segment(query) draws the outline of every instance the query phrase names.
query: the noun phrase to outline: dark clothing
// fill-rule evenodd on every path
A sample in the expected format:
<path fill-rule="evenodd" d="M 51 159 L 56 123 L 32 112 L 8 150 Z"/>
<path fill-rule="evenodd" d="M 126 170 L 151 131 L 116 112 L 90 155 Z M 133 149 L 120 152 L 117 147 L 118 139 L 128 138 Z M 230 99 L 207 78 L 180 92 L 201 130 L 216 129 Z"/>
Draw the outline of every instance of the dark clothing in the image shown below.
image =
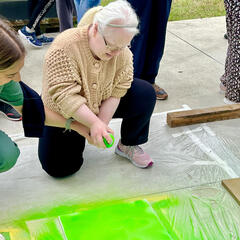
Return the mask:
<path fill-rule="evenodd" d="M 226 88 L 225 97 L 230 101 L 240 103 L 240 4 L 239 0 L 224 0 L 225 7 L 226 11 L 226 21 L 228 41 L 228 47 L 226 60 L 225 65 L 225 72 L 221 78 L 221 82 Z"/>
<path fill-rule="evenodd" d="M 40 22 L 42 19 L 46 14 L 53 4 L 54 4 L 55 0 L 28 0 L 28 8 L 29 22 L 27 25 L 27 27 L 33 30 L 35 30 L 36 34 L 36 36 L 41 35 L 40 26 Z"/>
<path fill-rule="evenodd" d="M 159 65 L 163 55 L 165 43 L 165 39 L 167 23 L 170 12 L 172 0 L 127 0 L 132 6 L 135 10 L 140 20 L 140 33 L 136 36 L 134 38 L 131 44 L 131 50 L 134 56 L 134 76 L 138 78 L 143 79 L 153 84 L 158 73 Z"/>
<path fill-rule="evenodd" d="M 43 103 L 41 97 L 32 89 L 24 83 L 20 81 L 20 85 L 23 93 L 24 99 L 23 103 L 22 116 L 22 122 L 24 130 L 24 133 L 26 137 L 41 137 L 43 133 L 45 119 L 45 115 Z"/>
<path fill-rule="evenodd" d="M 76 15 L 75 11 L 75 7 L 74 0 L 56 0 L 56 7 L 59 20 L 59 22 L 60 32 L 64 32 L 63 31 L 73 27 L 73 15 Z"/>
<path fill-rule="evenodd" d="M 26 137 L 41 137 L 43 133 L 43 130 L 45 118 L 44 109 L 42 101 L 39 95 L 32 89 L 22 82 L 20 82 L 20 86 L 18 90 L 19 83 L 14 82 L 10 82 L 11 86 L 15 83 L 15 88 L 10 89 L 15 90 L 21 91 L 21 95 L 23 94 L 24 99 L 23 100 L 23 115 L 22 113 L 23 118 L 22 122 L 24 131 Z M 5 133 L 0 130 L 0 173 L 7 171 L 13 167 L 16 163 L 20 153 L 20 151 L 16 143 L 13 142 L 10 137 L 8 137 Z M 10 103 L 17 103 L 15 101 L 11 102 L 11 99 L 8 99 Z M 22 101 L 22 97 L 20 97 L 20 102 Z M 20 104 L 16 104 L 17 107 Z M 14 92 L 12 92 L 14 97 Z M 16 98 L 19 99 L 19 97 Z M 5 84 L 8 85 L 10 84 Z"/>
<path fill-rule="evenodd" d="M 113 117 L 114 118 L 121 118 L 123 119 L 121 127 L 121 140 L 124 145 L 139 145 L 147 142 L 148 138 L 150 120 L 156 101 L 155 93 L 153 87 L 145 81 L 138 79 L 134 79 L 131 87 L 127 92 L 125 96 L 121 98 L 120 103 Z M 63 128 L 49 127 L 45 127 L 44 136 L 39 141 L 39 158 L 43 168 L 48 174 L 54 177 L 62 177 L 70 175 L 79 170 L 83 162 L 83 158 L 82 154 L 85 146 L 85 138 L 73 131 L 65 133 Z"/>

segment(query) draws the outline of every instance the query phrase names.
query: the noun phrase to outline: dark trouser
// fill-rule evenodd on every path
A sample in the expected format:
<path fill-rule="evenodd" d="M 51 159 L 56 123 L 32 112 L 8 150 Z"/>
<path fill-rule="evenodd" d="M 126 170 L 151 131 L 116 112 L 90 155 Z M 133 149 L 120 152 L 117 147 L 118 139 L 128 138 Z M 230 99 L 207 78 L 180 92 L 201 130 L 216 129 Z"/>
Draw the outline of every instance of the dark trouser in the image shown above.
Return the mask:
<path fill-rule="evenodd" d="M 127 0 L 132 6 L 135 10 L 140 20 L 140 32 L 133 40 L 131 44 L 131 50 L 134 56 L 134 76 L 138 78 L 143 79 L 153 84 L 158 73 L 159 65 L 163 55 L 165 43 L 165 39 L 167 23 L 171 7 L 172 0 Z"/>
<path fill-rule="evenodd" d="M 54 4 L 55 0 L 28 0 L 28 8 L 29 22 L 27 25 L 30 29 L 34 29 L 36 33 L 37 37 L 39 35 L 41 35 L 40 26 L 40 22 L 42 19 L 46 14 L 52 5 Z"/>
<path fill-rule="evenodd" d="M 148 141 L 149 126 L 150 120 L 156 101 L 154 90 L 150 84 L 145 81 L 138 79 L 134 79 L 131 87 L 123 98 L 122 97 L 119 105 L 113 117 L 123 119 L 121 127 L 121 140 L 124 145 L 139 145 Z M 45 127 L 44 136 L 39 141 L 39 158 L 43 168 L 48 174 L 54 177 L 62 177 L 70 175 L 78 171 L 83 163 L 83 158 L 82 154 L 85 146 L 85 138 L 73 131 L 69 132 L 64 132 L 65 129 L 53 127 Z"/>
<path fill-rule="evenodd" d="M 56 7 L 59 20 L 60 28 L 60 32 L 61 32 L 68 29 L 73 27 L 73 17 L 75 9 L 75 7 L 74 0 L 56 0 Z"/>

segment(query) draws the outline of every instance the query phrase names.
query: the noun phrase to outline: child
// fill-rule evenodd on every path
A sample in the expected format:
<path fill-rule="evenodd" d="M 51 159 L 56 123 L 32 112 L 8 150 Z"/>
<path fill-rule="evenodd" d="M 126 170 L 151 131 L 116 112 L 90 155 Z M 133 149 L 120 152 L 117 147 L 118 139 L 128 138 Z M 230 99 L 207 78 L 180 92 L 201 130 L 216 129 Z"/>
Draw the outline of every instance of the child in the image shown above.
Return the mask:
<path fill-rule="evenodd" d="M 20 71 L 24 65 L 25 49 L 21 41 L 14 30 L 9 27 L 8 23 L 0 19 L 0 96 L 0 100 L 12 105 L 18 112 L 23 114 L 23 125 L 26 137 L 38 137 L 42 136 L 42 131 L 44 124 L 57 127 L 64 127 L 65 125 L 66 119 L 46 108 L 44 109 L 40 96 L 33 90 L 21 81 Z M 15 165 L 20 153 L 18 146 L 4 132 L 0 130 L 0 172 L 4 172 L 9 170 Z M 71 126 L 74 130 L 81 133 L 81 124 L 75 122 Z"/>

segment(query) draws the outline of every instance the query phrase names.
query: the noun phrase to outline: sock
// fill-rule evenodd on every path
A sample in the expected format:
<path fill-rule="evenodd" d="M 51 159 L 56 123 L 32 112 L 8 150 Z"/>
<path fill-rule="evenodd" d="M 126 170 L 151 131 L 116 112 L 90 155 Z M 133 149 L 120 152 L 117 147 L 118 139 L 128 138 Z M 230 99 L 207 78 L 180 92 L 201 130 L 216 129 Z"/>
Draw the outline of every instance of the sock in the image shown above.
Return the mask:
<path fill-rule="evenodd" d="M 31 29 L 26 26 L 26 30 L 28 33 L 32 33 L 36 31 L 33 29 Z"/>
<path fill-rule="evenodd" d="M 44 35 L 42 34 L 35 37 L 39 38 L 38 39 L 42 37 Z"/>

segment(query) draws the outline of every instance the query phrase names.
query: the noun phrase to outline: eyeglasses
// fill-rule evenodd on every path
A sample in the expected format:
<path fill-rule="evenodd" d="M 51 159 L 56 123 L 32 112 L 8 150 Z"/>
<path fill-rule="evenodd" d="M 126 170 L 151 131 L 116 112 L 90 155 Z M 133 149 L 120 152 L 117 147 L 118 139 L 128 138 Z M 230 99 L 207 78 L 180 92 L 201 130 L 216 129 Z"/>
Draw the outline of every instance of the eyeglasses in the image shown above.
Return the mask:
<path fill-rule="evenodd" d="M 128 47 L 129 48 L 132 46 L 130 44 L 126 46 L 122 47 L 119 47 L 113 46 L 107 42 L 103 34 L 99 31 L 99 32 L 103 39 L 105 44 L 106 49 L 112 52 L 119 51 L 121 51 Z"/>

